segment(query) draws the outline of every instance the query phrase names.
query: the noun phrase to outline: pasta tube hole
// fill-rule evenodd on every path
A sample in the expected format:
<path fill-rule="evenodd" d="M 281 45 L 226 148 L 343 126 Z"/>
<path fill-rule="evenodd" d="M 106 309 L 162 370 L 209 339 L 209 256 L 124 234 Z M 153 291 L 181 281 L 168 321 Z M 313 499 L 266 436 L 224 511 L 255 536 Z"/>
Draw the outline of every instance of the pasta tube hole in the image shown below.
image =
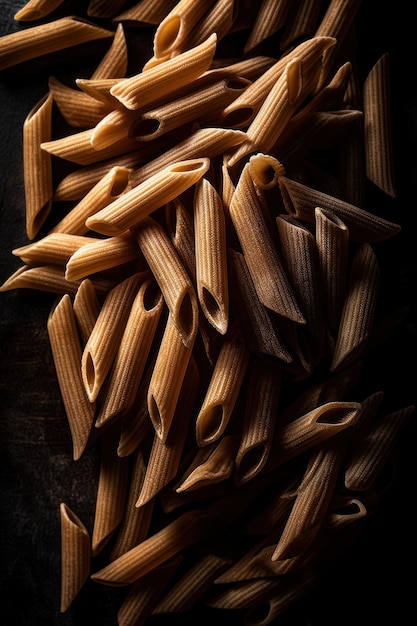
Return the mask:
<path fill-rule="evenodd" d="M 219 304 L 215 298 L 209 290 L 204 286 L 201 291 L 201 295 L 202 303 L 210 319 L 216 328 L 221 334 L 225 334 L 227 327 L 227 321 Z"/>
<path fill-rule="evenodd" d="M 237 91 L 241 91 L 246 88 L 249 84 L 251 84 L 249 80 L 237 78 L 232 78 L 227 81 L 226 85 L 229 90 Z"/>
<path fill-rule="evenodd" d="M 89 351 L 86 356 L 85 363 L 85 378 L 87 385 L 87 392 L 91 400 L 94 390 L 96 380 L 96 376 L 93 358 Z"/>
<path fill-rule="evenodd" d="M 179 15 L 174 15 L 162 23 L 155 36 L 155 49 L 159 50 L 164 52 L 170 50 L 174 45 L 180 31 L 181 23 L 181 19 Z"/>
<path fill-rule="evenodd" d="M 253 107 L 242 107 L 235 110 L 232 110 L 226 114 L 223 118 L 223 124 L 231 128 L 238 128 L 246 126 L 251 121 L 253 114 Z"/>
<path fill-rule="evenodd" d="M 115 177 L 113 183 L 111 187 L 110 194 L 112 197 L 116 197 L 125 191 L 129 181 L 129 171 L 124 168 L 120 168 Z"/>
<path fill-rule="evenodd" d="M 274 168 L 269 164 L 258 161 L 251 164 L 252 173 L 256 183 L 263 188 L 268 188 L 276 183 L 277 178 L 277 174 Z"/>
<path fill-rule="evenodd" d="M 249 610 L 245 618 L 245 624 L 248 626 L 260 626 L 263 624 L 268 624 L 270 616 L 271 610 L 271 605 L 266 601 L 262 604 L 260 604 L 250 609 Z"/>
<path fill-rule="evenodd" d="M 244 482 L 250 479 L 259 467 L 264 459 L 264 455 L 265 451 L 264 446 L 255 446 L 247 451 L 242 457 L 239 462 L 237 473 L 237 477 L 239 482 Z"/>
<path fill-rule="evenodd" d="M 204 415 L 204 419 L 200 425 L 198 439 L 206 444 L 212 443 L 214 441 L 220 436 L 224 417 L 224 412 L 223 405 L 217 404 L 207 410 Z"/>
<path fill-rule="evenodd" d="M 206 159 L 201 160 L 196 160 L 176 163 L 171 169 L 172 172 L 179 172 L 177 173 L 196 171 L 202 169 L 205 171 L 207 170 L 207 166 Z"/>
<path fill-rule="evenodd" d="M 51 201 L 47 201 L 37 213 L 31 223 L 27 222 L 27 233 L 29 238 L 32 239 L 36 236 L 43 225 L 50 212 L 51 208 Z"/>
<path fill-rule="evenodd" d="M 187 340 L 186 343 L 188 343 L 188 339 L 192 333 L 194 329 L 195 322 L 194 309 L 192 301 L 189 293 L 186 293 L 183 298 L 180 305 L 178 313 L 178 317 L 181 329 Z"/>
<path fill-rule="evenodd" d="M 159 438 L 162 438 L 163 428 L 163 423 L 160 411 L 159 410 L 158 405 L 153 394 L 150 394 L 148 398 L 148 408 L 151 419 L 156 433 Z"/>
<path fill-rule="evenodd" d="M 159 287 L 155 281 L 149 281 L 145 289 L 143 297 L 143 304 L 146 311 L 150 312 L 156 307 L 157 307 L 160 301 L 162 296 Z"/>
<path fill-rule="evenodd" d="M 144 118 L 135 123 L 132 127 L 130 132 L 131 136 L 137 139 L 140 138 L 148 138 L 156 134 L 159 130 L 161 126 L 160 120 L 153 118 Z"/>

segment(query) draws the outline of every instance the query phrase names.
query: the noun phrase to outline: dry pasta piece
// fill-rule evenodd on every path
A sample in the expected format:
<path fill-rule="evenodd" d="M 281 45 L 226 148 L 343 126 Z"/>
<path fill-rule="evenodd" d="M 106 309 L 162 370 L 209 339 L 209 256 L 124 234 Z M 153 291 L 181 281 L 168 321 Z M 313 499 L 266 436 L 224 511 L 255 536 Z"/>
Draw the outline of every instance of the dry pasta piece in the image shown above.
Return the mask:
<path fill-rule="evenodd" d="M 247 53 L 257 47 L 265 40 L 281 29 L 285 24 L 291 3 L 290 0 L 262 0 L 261 4 L 256 15 L 256 17 L 244 46 L 244 53 Z"/>
<path fill-rule="evenodd" d="M 77 515 L 72 511 L 68 505 L 63 502 L 60 505 L 61 545 L 61 586 L 60 609 L 61 613 L 65 613 L 69 608 L 76 597 L 84 585 L 90 573 L 90 558 L 91 554 L 90 541 L 90 537 L 87 529 Z"/>
<path fill-rule="evenodd" d="M 95 424 L 98 428 L 112 420 L 126 413 L 133 405 L 161 315 L 164 304 L 161 293 L 154 280 L 145 273 L 143 277 L 143 281 L 131 306 L 117 352 L 113 362 Z"/>
<path fill-rule="evenodd" d="M 365 243 L 359 246 L 354 255 L 349 273 L 347 290 L 332 359 L 331 370 L 335 371 L 356 359 L 364 349 L 371 334 L 380 287 L 381 273 L 376 255 L 369 244 Z"/>
<path fill-rule="evenodd" d="M 217 39 L 214 33 L 204 42 L 198 46 L 180 54 L 149 69 L 119 82 L 111 88 L 110 93 L 118 99 L 126 108 L 134 110 L 149 104 L 172 91 L 172 81 L 167 80 L 167 76 L 171 76 L 176 88 L 189 84 L 209 68 L 215 52 Z"/>
<path fill-rule="evenodd" d="M 117 235 L 139 223 L 147 216 L 191 187 L 200 179 L 209 168 L 210 161 L 206 158 L 181 161 L 168 166 L 155 174 L 140 184 L 120 195 L 121 196 L 86 219 L 86 226 L 93 230 L 106 235 Z"/>
<path fill-rule="evenodd" d="M 80 368 L 81 354 L 81 348 L 71 300 L 69 294 L 64 294 L 50 313 L 47 323 L 47 329 L 59 387 L 68 423 L 71 433 L 74 460 L 78 460 L 82 455 L 87 445 L 95 413 L 95 404 L 90 402 L 83 385 Z"/>
<path fill-rule="evenodd" d="M 88 79 L 82 78 L 77 78 L 75 81 L 76 85 L 84 92 L 91 97 L 101 103 L 106 105 L 113 109 L 119 104 L 116 98 L 110 94 L 110 91 L 113 86 L 125 78 L 124 76 L 116 76 L 112 78 L 92 78 Z"/>
<path fill-rule="evenodd" d="M 378 60 L 368 74 L 364 82 L 363 89 L 364 125 L 365 140 L 364 142 L 366 175 L 375 185 L 391 197 L 396 197 L 396 184 L 395 180 L 392 138 L 390 93 L 389 77 L 390 79 L 389 63 L 390 59 L 388 53 L 384 53 Z"/>
<path fill-rule="evenodd" d="M 20 258 L 25 264 L 38 264 L 36 265 L 48 264 L 65 265 L 70 258 L 81 246 L 98 241 L 97 238 L 75 235 L 64 233 L 53 233 L 45 236 L 30 244 L 15 249 L 11 252 Z"/>
<path fill-rule="evenodd" d="M 29 21 L 41 20 L 43 18 L 47 16 L 62 4 L 63 0 L 28 0 L 21 9 L 16 12 L 14 16 L 15 20 L 24 22 Z"/>
<path fill-rule="evenodd" d="M 126 0 L 89 0 L 87 10 L 87 14 L 91 17 L 101 18 L 112 17 L 118 13 L 123 8 L 126 3 Z"/>
<path fill-rule="evenodd" d="M 250 365 L 241 437 L 235 460 L 234 478 L 238 485 L 254 478 L 264 467 L 271 449 L 282 382 L 282 371 L 273 360 L 263 356 L 257 356 Z"/>
<path fill-rule="evenodd" d="M 98 211 L 115 201 L 125 191 L 129 184 L 129 169 L 125 167 L 115 165 L 108 170 L 92 187 L 61 220 L 50 229 L 49 233 L 63 233 L 77 235 L 84 235 L 88 232 L 89 228 L 86 224 L 88 217 Z"/>
<path fill-rule="evenodd" d="M 166 230 L 174 247 L 178 254 L 183 265 L 191 279 L 195 282 L 196 270 L 195 243 L 194 223 L 193 217 L 184 205 L 181 199 L 177 197 L 165 205 L 165 218 Z"/>
<path fill-rule="evenodd" d="M 177 0 L 139 0 L 114 18 L 115 21 L 136 21 L 141 23 L 144 25 L 156 25 L 161 22 L 177 2 Z"/>
<path fill-rule="evenodd" d="M 92 281 L 87 277 L 79 286 L 73 300 L 73 311 L 83 344 L 84 346 L 91 333 L 100 311 L 100 302 L 95 291 Z"/>
<path fill-rule="evenodd" d="M 247 265 L 260 300 L 264 306 L 277 314 L 299 323 L 306 323 L 300 310 L 285 272 L 269 227 L 266 215 L 269 209 L 264 205 L 265 201 L 256 188 L 252 179 L 249 164 L 246 163 L 240 176 L 229 207 L 229 212 L 238 236 Z"/>
<path fill-rule="evenodd" d="M 50 212 L 52 204 L 53 189 L 51 156 L 40 149 L 41 142 L 50 141 L 53 98 L 49 92 L 37 103 L 27 115 L 23 125 L 23 162 L 26 232 L 29 238 L 33 239 L 39 232 Z"/>
<path fill-rule="evenodd" d="M 279 43 L 280 49 L 284 51 L 288 49 L 296 42 L 311 37 L 316 30 L 321 16 L 322 4 L 322 0 L 313 0 L 308 2 L 295 3 L 291 5 L 286 21 L 283 27 Z"/>
<path fill-rule="evenodd" d="M 48 83 L 49 91 L 61 114 L 65 121 L 73 128 L 88 128 L 96 125 L 105 115 L 109 113 L 109 105 L 105 103 L 93 98 L 86 93 L 68 86 L 54 77 L 49 77 Z M 48 139 L 44 138 L 39 143 Z M 48 154 L 43 151 L 44 155 Z"/>
<path fill-rule="evenodd" d="M 196 183 L 194 199 L 194 221 L 197 293 L 200 305 L 207 319 L 218 332 L 223 335 L 227 332 L 229 316 L 227 264 L 226 231 L 224 212 L 221 199 L 215 187 L 207 178 L 203 177 Z"/>
<path fill-rule="evenodd" d="M 241 332 L 239 321 L 235 320 L 227 331 L 201 406 L 196 419 L 195 427 L 197 444 L 202 447 L 217 441 L 224 432 L 231 418 L 249 361 L 249 352 Z"/>
<path fill-rule="evenodd" d="M 249 171 L 252 179 L 259 189 L 273 189 L 278 183 L 279 177 L 285 175 L 285 169 L 278 159 L 269 154 L 268 155 L 261 152 L 254 154 L 249 158 Z"/>
<path fill-rule="evenodd" d="M 279 184 L 286 211 L 302 221 L 314 224 L 315 208 L 319 207 L 323 210 L 333 211 L 348 227 L 350 239 L 356 242 L 362 243 L 366 242 L 371 243 L 387 239 L 400 232 L 400 225 L 386 220 L 376 214 L 351 204 L 341 199 L 315 189 L 284 176 L 279 178 Z"/>
<path fill-rule="evenodd" d="M 179 0 L 172 9 L 159 24 L 155 32 L 153 43 L 154 55 L 156 58 L 165 57 L 170 53 L 183 50 L 183 43 L 187 36 L 200 19 L 209 9 L 214 0 L 200 0 L 198 3 L 193 0 Z"/>
<path fill-rule="evenodd" d="M 238 4 L 233 0 L 217 0 L 211 3 L 211 6 L 190 31 L 186 37 L 182 45 L 183 49 L 188 49 L 200 44 L 204 41 L 213 33 L 217 34 L 218 42 L 222 40 L 230 31 L 236 18 L 238 8 Z"/>
<path fill-rule="evenodd" d="M 142 273 L 137 273 L 121 281 L 109 291 L 103 303 L 92 332 L 84 348 L 81 361 L 81 369 L 83 382 L 88 396 L 91 402 L 96 399 L 110 369 L 119 345 L 120 340 L 134 299 L 143 277 Z"/>
<path fill-rule="evenodd" d="M 171 314 L 173 323 L 177 329 L 184 344 L 187 347 L 194 343 L 198 325 L 198 300 L 191 280 L 184 268 L 167 234 L 161 225 L 154 218 L 146 217 L 134 229 L 139 245 L 146 260 L 161 289 L 165 301 Z"/>
<path fill-rule="evenodd" d="M 113 37 L 113 32 L 75 16 L 67 16 L 59 19 L 33 26 L 28 29 L 24 29 L 2 36 L 0 42 L 0 71 L 35 58 L 94 40 Z"/>
<path fill-rule="evenodd" d="M 128 483 L 129 459 L 119 457 L 116 452 L 114 429 L 110 428 L 104 432 L 101 438 L 100 455 L 100 462 L 92 538 L 92 557 L 96 556 L 104 547 L 110 539 L 121 521 L 124 509 Z"/>
<path fill-rule="evenodd" d="M 122 24 L 118 24 L 111 44 L 108 50 L 90 77 L 91 80 L 108 79 L 125 77 L 128 65 L 128 54 L 126 38 L 124 28 Z"/>

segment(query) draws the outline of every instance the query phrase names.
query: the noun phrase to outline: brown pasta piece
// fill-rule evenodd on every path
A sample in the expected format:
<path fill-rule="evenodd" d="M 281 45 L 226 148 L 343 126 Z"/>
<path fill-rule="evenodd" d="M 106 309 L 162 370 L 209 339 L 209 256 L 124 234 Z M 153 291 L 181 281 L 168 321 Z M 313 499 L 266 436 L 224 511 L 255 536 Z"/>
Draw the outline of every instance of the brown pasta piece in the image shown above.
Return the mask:
<path fill-rule="evenodd" d="M 84 585 L 90 573 L 90 558 L 91 554 L 89 533 L 85 526 L 68 505 L 62 502 L 60 506 L 61 542 L 61 588 L 60 609 L 61 613 L 65 613 L 69 608 L 76 597 Z"/>
<path fill-rule="evenodd" d="M 201 0 L 197 3 L 192 0 L 179 0 L 159 24 L 155 32 L 153 42 L 154 54 L 156 58 L 165 57 L 170 53 L 183 50 L 183 43 L 187 36 L 200 19 L 210 7 L 212 0 Z"/>

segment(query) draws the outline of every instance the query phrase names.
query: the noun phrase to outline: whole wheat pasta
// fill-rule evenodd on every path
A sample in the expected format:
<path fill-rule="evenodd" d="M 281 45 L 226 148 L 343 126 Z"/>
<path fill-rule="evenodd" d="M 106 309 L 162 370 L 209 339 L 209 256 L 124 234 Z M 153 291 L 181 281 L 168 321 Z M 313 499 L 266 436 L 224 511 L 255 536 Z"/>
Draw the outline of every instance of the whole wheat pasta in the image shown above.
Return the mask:
<path fill-rule="evenodd" d="M 103 239 L 98 239 L 83 237 L 85 240 L 84 245 L 78 247 L 67 260 L 65 273 L 67 280 L 76 280 L 87 276 L 134 260 L 138 260 L 140 256 L 140 251 L 136 241 L 131 232 L 128 231 L 120 235 Z M 48 237 L 56 236 L 58 233 L 54 235 L 50 234 Z M 78 237 L 74 235 L 71 237 Z"/>
<path fill-rule="evenodd" d="M 314 0 L 292 4 L 289 10 L 286 22 L 283 27 L 279 43 L 280 50 L 284 51 L 290 48 L 296 42 L 309 37 L 316 31 L 321 16 L 322 0 Z"/>
<path fill-rule="evenodd" d="M 234 0 L 217 0 L 210 5 L 212 5 L 194 26 L 184 40 L 182 47 L 186 49 L 192 48 L 206 40 L 212 33 L 216 33 L 218 41 L 221 41 L 230 31 L 236 18 L 238 7 L 238 3 Z"/>
<path fill-rule="evenodd" d="M 100 427 L 127 412 L 133 405 L 161 315 L 164 304 L 161 293 L 152 277 L 144 273 L 142 282 L 132 303 L 114 360 L 111 368 L 95 423 L 96 427 Z"/>
<path fill-rule="evenodd" d="M 82 342 L 83 348 L 91 333 L 100 311 L 100 302 L 95 291 L 92 281 L 87 277 L 79 286 L 73 300 L 73 309 L 75 318 Z"/>
<path fill-rule="evenodd" d="M 90 572 L 90 559 L 91 553 L 89 533 L 85 526 L 79 518 L 70 508 L 66 503 L 61 502 L 60 507 L 61 543 L 61 571 L 60 594 L 60 609 L 61 613 L 65 613 L 69 608 L 87 580 Z"/>
<path fill-rule="evenodd" d="M 94 40 L 113 37 L 113 32 L 75 16 L 68 16 L 46 23 L 42 23 L 28 29 L 24 29 L 2 36 L 0 42 L 0 71 L 35 58 Z"/>
<path fill-rule="evenodd" d="M 347 291 L 341 316 L 340 323 L 333 354 L 331 370 L 335 371 L 358 357 L 365 347 L 370 337 L 380 288 L 381 274 L 377 258 L 370 244 L 364 243 L 359 246 L 354 255 L 349 272 Z"/>
<path fill-rule="evenodd" d="M 262 0 L 261 4 L 256 15 L 256 17 L 244 46 L 244 52 L 247 53 L 258 46 L 269 37 L 280 30 L 285 24 L 291 4 L 289 0 Z"/>
<path fill-rule="evenodd" d="M 112 586 L 121 586 L 131 584 L 169 559 L 178 554 L 185 548 L 199 541 L 207 534 L 213 519 L 213 513 L 205 510 L 191 510 L 182 514 L 160 530 L 146 539 L 111 563 L 92 574 L 92 579 L 100 583 Z"/>
<path fill-rule="evenodd" d="M 386 220 L 374 213 L 351 204 L 341 199 L 315 189 L 284 176 L 279 178 L 279 184 L 286 210 L 302 221 L 314 223 L 315 208 L 319 207 L 324 210 L 331 210 L 348 226 L 350 239 L 360 243 L 372 243 L 390 238 L 400 231 L 400 225 Z"/>
<path fill-rule="evenodd" d="M 40 149 L 41 143 L 51 139 L 51 125 L 53 98 L 49 92 L 37 103 L 27 115 L 23 125 L 23 167 L 25 202 L 25 214 L 26 232 L 29 238 L 33 239 L 38 233 L 50 213 L 52 202 L 53 190 L 51 157 Z"/>
<path fill-rule="evenodd" d="M 233 609 L 238 610 L 249 609 L 262 601 L 266 595 L 276 596 L 281 585 L 281 580 L 277 580 L 266 578 L 256 579 L 233 584 L 227 586 L 225 590 L 221 591 L 213 598 L 209 598 L 206 604 L 211 607 L 219 609 Z"/>
<path fill-rule="evenodd" d="M 142 273 L 137 273 L 125 279 L 110 290 L 106 296 L 91 334 L 84 348 L 81 361 L 81 370 L 83 382 L 90 401 L 95 401 L 109 371 L 118 348 L 120 339 L 124 329 L 132 304 L 142 280 Z"/>
<path fill-rule="evenodd" d="M 285 169 L 278 159 L 269 154 L 260 153 L 253 154 L 249 159 L 249 171 L 252 179 L 256 185 L 258 187 L 262 189 L 273 189 L 278 183 L 279 176 L 285 175 Z"/>
<path fill-rule="evenodd" d="M 248 80 L 252 82 L 258 78 L 276 62 L 275 57 L 259 54 L 231 62 L 227 60 L 218 59 L 219 67 L 215 67 L 216 58 L 213 62 L 212 67 L 206 74 L 216 75 L 216 72 L 219 76 L 230 77 L 237 76 Z M 225 2 L 231 0 L 217 0 L 220 2 Z"/>
<path fill-rule="evenodd" d="M 174 247 L 178 254 L 183 265 L 192 281 L 195 281 L 196 271 L 195 243 L 194 222 L 193 217 L 185 206 L 181 199 L 177 197 L 165 205 L 165 224 L 166 230 Z"/>
<path fill-rule="evenodd" d="M 87 14 L 91 17 L 104 18 L 108 17 L 112 17 L 122 10 L 125 4 L 126 4 L 126 0 L 89 0 L 87 10 Z"/>
<path fill-rule="evenodd" d="M 154 57 L 163 57 L 172 52 L 183 51 L 183 43 L 187 36 L 200 19 L 210 8 L 214 0 L 201 0 L 197 3 L 192 0 L 179 0 L 171 10 L 158 25 L 154 35 L 153 43 Z"/>
<path fill-rule="evenodd" d="M 271 449 L 277 413 L 282 381 L 282 371 L 270 358 L 259 356 L 252 361 L 249 371 L 249 375 L 241 437 L 235 460 L 234 478 L 238 485 L 254 478 L 264 467 Z"/>
<path fill-rule="evenodd" d="M 114 430 L 110 428 L 104 432 L 101 438 L 100 455 L 100 462 L 92 537 L 92 557 L 96 556 L 104 547 L 110 539 L 121 521 L 124 509 L 128 483 L 129 460 L 118 456 L 116 452 L 116 445 L 114 439 Z"/>
<path fill-rule="evenodd" d="M 196 183 L 194 199 L 194 221 L 197 293 L 200 305 L 205 316 L 217 331 L 223 335 L 227 332 L 229 317 L 226 235 L 225 218 L 221 199 L 215 187 L 207 178 L 203 177 Z"/>
<path fill-rule="evenodd" d="M 177 0 L 150 0 L 139 0 L 139 1 L 123 11 L 114 18 L 115 21 L 128 21 L 139 22 L 145 25 L 156 25 L 161 22 L 177 2 Z"/>
<path fill-rule="evenodd" d="M 28 265 L 32 264 L 37 265 L 48 264 L 65 265 L 70 258 L 81 246 L 98 241 L 98 239 L 93 237 L 87 237 L 63 233 L 48 234 L 29 244 L 14 249 L 12 253 Z"/>
<path fill-rule="evenodd" d="M 59 233 L 59 232 L 76 235 L 85 235 L 90 230 L 86 223 L 89 217 L 111 203 L 127 190 L 129 183 L 129 169 L 122 166 L 115 165 L 108 170 L 59 222 L 50 229 L 49 233 Z"/>
<path fill-rule="evenodd" d="M 226 334 L 201 406 L 196 419 L 195 428 L 197 445 L 205 446 L 218 440 L 225 430 L 231 418 L 249 361 L 249 351 L 244 341 L 238 320 L 231 324 Z"/>
<path fill-rule="evenodd" d="M 270 231 L 266 217 L 267 208 L 263 204 L 262 196 L 257 191 L 253 182 L 248 162 L 246 163 L 241 173 L 229 207 L 229 212 L 238 236 L 247 265 L 260 300 L 264 306 L 277 314 L 288 318 L 298 323 L 304 323 L 305 321 L 297 303 L 290 285 Z"/>
<path fill-rule="evenodd" d="M 124 28 L 122 24 L 118 24 L 116 28 L 112 42 L 110 46 L 92 74 L 90 78 L 92 80 L 107 79 L 125 77 L 128 66 L 128 54 L 126 37 Z"/>
<path fill-rule="evenodd" d="M 390 58 L 386 52 L 378 60 L 371 69 L 364 82 L 363 92 L 364 127 L 365 139 L 364 143 L 365 153 L 365 169 L 367 177 L 378 187 L 391 197 L 396 197 L 396 185 L 394 169 L 392 129 L 391 121 L 390 84 Z"/>
<path fill-rule="evenodd" d="M 111 110 L 117 107 L 118 103 L 117 99 L 111 95 L 110 91 L 113 86 L 126 78 L 123 76 L 116 76 L 111 78 L 104 77 L 100 78 L 92 78 L 88 79 L 84 78 L 78 78 L 74 80 L 79 89 L 83 92 L 99 102 L 109 107 Z"/>
<path fill-rule="evenodd" d="M 144 256 L 159 285 L 172 317 L 172 321 L 178 331 L 183 343 L 187 347 L 194 343 L 198 324 L 198 301 L 193 285 L 165 231 L 160 224 L 152 218 L 146 217 L 134 229 L 139 245 Z"/>
<path fill-rule="evenodd" d="M 63 0 L 27 0 L 23 7 L 16 12 L 13 18 L 18 21 L 28 22 L 38 20 L 40 20 L 48 15 L 61 5 Z"/>
<path fill-rule="evenodd" d="M 74 460 L 78 460 L 82 455 L 87 445 L 95 413 L 95 404 L 90 402 L 83 386 L 80 368 L 81 348 L 71 300 L 69 294 L 64 294 L 59 300 L 50 314 L 47 323 L 47 330 L 60 391 L 65 410 L 66 416 L 71 433 Z"/>
<path fill-rule="evenodd" d="M 292 474 L 284 477 L 281 490 L 273 492 L 272 496 L 250 516 L 243 526 L 243 531 L 246 535 L 253 536 L 255 541 L 259 541 L 260 537 L 267 537 L 269 542 L 269 536 L 274 533 L 277 540 L 291 509 L 292 504 L 297 492 L 297 487 L 301 479 L 304 468 L 301 466 Z"/>
<path fill-rule="evenodd" d="M 118 99 L 126 108 L 135 110 L 149 104 L 165 95 L 169 94 L 172 88 L 172 82 L 167 80 L 167 76 L 172 76 L 177 88 L 190 83 L 208 69 L 211 63 L 215 52 L 217 39 L 214 33 L 203 43 L 147 70 L 119 82 L 111 88 L 110 93 Z"/>
<path fill-rule="evenodd" d="M 109 105 L 94 98 L 78 89 L 67 86 L 56 78 L 51 76 L 48 81 L 48 85 L 49 91 L 62 116 L 71 127 L 85 129 L 96 125 L 103 117 L 109 113 Z M 39 142 L 46 141 L 46 138 Z"/>
<path fill-rule="evenodd" d="M 147 216 L 191 187 L 200 179 L 209 168 L 210 161 L 206 158 L 181 161 L 168 166 L 141 183 L 122 194 L 115 200 L 103 208 L 88 217 L 85 225 L 90 229 L 106 235 L 117 235 L 139 223 Z"/>

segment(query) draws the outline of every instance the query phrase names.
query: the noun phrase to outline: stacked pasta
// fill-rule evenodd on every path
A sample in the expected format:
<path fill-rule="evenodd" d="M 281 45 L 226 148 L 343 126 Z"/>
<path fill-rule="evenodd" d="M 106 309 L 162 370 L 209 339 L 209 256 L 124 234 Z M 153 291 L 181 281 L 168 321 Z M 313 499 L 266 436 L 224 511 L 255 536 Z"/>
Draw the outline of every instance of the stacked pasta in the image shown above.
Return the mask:
<path fill-rule="evenodd" d="M 366 180 L 391 197 L 396 197 L 389 117 L 389 56 L 383 55 L 360 83 L 350 42 L 359 0 L 236 2 L 232 0 L 109 2 L 91 0 L 87 19 L 72 16 L 46 19 L 60 3 L 29 0 L 15 19 L 42 22 L 0 38 L 0 70 L 73 45 L 109 38 L 109 48 L 89 79 L 79 78 L 70 86 L 51 76 L 47 95 L 28 113 L 23 130 L 27 244 L 12 251 L 24 264 L 1 286 L 2 291 L 27 287 L 58 294 L 47 326 L 58 382 L 71 433 L 74 462 L 95 445 L 101 454 L 92 532 L 66 503 L 61 504 L 62 559 L 61 611 L 66 613 L 89 577 L 98 584 L 128 588 L 116 618 L 119 625 L 143 624 L 157 614 L 184 612 L 196 606 L 237 610 L 246 624 L 268 625 L 319 581 L 320 565 L 347 547 L 356 529 L 372 514 L 378 494 L 378 480 L 414 407 L 408 405 L 385 411 L 382 389 L 363 397 L 358 392 L 373 334 L 382 274 L 375 245 L 397 235 L 401 227 L 366 207 Z M 153 53 L 137 73 L 128 73 L 128 36 L 132 22 L 153 35 Z M 244 34 L 244 45 L 237 58 L 224 56 L 229 39 Z M 68 128 L 67 134 L 55 136 L 56 109 Z M 57 180 L 56 163 L 72 163 L 72 171 Z M 58 220 L 51 209 L 61 205 L 72 207 Z M 97 555 L 108 559 L 104 568 L 94 566 Z M 331 168 L 314 156 L 331 155 Z M 108 29 L 96 20 L 110 19 Z"/>

